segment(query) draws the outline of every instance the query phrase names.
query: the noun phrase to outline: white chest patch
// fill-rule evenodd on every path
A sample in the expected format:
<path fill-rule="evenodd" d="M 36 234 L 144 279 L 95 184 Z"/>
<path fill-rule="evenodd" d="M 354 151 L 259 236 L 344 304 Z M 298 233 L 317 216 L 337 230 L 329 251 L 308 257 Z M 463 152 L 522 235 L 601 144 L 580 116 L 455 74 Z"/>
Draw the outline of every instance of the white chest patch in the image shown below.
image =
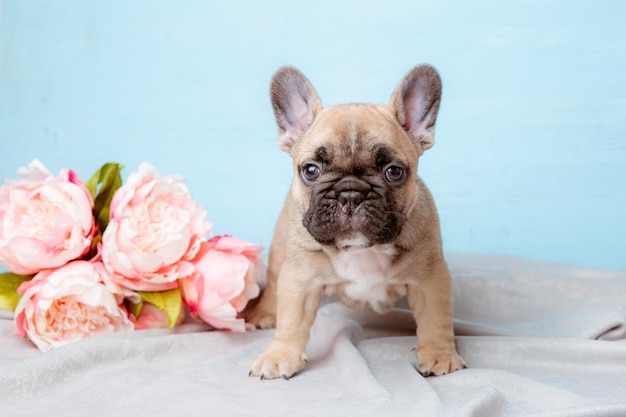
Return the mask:
<path fill-rule="evenodd" d="M 390 274 L 391 265 L 397 251 L 392 247 L 373 247 L 369 248 L 355 248 L 340 251 L 330 258 L 336 274 L 341 280 L 340 284 L 344 295 L 350 299 L 367 302 L 374 307 L 381 304 L 386 304 L 389 300 L 388 286 L 392 284 L 388 279 Z"/>

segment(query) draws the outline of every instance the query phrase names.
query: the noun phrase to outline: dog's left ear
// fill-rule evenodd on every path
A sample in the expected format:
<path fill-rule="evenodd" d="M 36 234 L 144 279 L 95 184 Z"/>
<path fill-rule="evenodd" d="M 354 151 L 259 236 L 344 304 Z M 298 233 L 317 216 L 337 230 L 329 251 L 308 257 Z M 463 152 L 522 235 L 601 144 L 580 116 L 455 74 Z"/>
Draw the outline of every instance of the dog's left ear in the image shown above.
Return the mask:
<path fill-rule="evenodd" d="M 413 138 L 417 147 L 423 152 L 434 145 L 434 136 L 435 124 L 441 98 L 442 84 L 438 73 L 434 67 L 426 64 L 422 64 L 413 68 L 402 80 L 395 89 L 390 100 L 389 107 L 397 119 L 404 128 Z"/>
<path fill-rule="evenodd" d="M 270 87 L 270 96 L 279 132 L 279 146 L 283 151 L 290 153 L 293 146 L 304 134 L 308 129 L 316 116 L 322 110 L 322 104 L 315 90 L 307 78 L 295 67 L 285 66 L 278 69 L 272 79 Z"/>

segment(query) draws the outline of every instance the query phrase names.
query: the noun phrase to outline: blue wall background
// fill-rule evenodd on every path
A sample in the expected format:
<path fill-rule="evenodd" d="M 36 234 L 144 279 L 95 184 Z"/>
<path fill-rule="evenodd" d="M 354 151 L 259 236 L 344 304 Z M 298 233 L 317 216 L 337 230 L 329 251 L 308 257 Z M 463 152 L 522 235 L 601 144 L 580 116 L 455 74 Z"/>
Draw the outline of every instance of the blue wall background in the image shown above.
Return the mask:
<path fill-rule="evenodd" d="M 444 96 L 437 127 L 436 146 L 421 159 L 420 174 L 434 193 L 441 216 L 445 250 L 508 254 L 602 268 L 626 268 L 626 3 L 614 1 L 579 2 L 575 1 L 383 1 L 352 0 L 297 2 L 292 0 L 246 1 L 88 1 L 4 0 L 0 5 L 0 178 L 15 177 L 17 169 L 38 157 L 54 172 L 70 166 L 85 180 L 105 161 L 125 163 L 125 177 L 144 160 L 154 164 L 162 174 L 182 174 L 214 223 L 214 233 L 228 233 L 269 246 L 273 224 L 292 176 L 289 158 L 275 147 L 277 137 L 267 93 L 271 73 L 282 64 L 296 65 L 310 78 L 326 105 L 352 101 L 387 102 L 395 83 L 414 65 L 426 61 L 438 67 L 444 82 Z"/>

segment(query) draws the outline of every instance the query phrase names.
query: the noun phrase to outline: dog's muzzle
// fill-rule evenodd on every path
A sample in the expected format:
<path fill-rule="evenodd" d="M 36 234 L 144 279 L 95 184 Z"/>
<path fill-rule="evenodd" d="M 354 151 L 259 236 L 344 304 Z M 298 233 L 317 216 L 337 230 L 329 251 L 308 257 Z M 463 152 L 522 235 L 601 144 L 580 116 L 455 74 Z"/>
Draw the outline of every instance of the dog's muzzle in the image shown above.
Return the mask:
<path fill-rule="evenodd" d="M 319 243 L 337 245 L 356 238 L 361 241 L 361 246 L 369 246 L 380 243 L 389 243 L 396 239 L 401 229 L 401 216 L 390 205 L 389 200 L 383 191 L 365 181 L 355 177 L 344 177 L 331 186 L 321 190 L 314 190 L 309 208 L 302 222 L 309 232 Z"/>

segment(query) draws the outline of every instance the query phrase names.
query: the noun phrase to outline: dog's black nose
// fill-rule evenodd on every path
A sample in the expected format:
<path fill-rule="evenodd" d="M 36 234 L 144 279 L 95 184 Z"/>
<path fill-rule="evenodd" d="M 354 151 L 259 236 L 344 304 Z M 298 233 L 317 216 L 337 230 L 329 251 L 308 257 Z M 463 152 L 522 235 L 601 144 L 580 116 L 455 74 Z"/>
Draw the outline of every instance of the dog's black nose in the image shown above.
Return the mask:
<path fill-rule="evenodd" d="M 356 191 L 343 191 L 339 195 L 338 201 L 341 206 L 351 206 L 355 207 L 359 205 L 362 201 L 364 197 L 363 193 Z"/>
<path fill-rule="evenodd" d="M 356 178 L 346 177 L 340 181 L 333 187 L 335 192 L 337 193 L 337 202 L 344 211 L 349 211 L 353 210 L 360 205 L 363 200 L 364 200 L 371 189 L 371 185 L 364 181 Z"/>

